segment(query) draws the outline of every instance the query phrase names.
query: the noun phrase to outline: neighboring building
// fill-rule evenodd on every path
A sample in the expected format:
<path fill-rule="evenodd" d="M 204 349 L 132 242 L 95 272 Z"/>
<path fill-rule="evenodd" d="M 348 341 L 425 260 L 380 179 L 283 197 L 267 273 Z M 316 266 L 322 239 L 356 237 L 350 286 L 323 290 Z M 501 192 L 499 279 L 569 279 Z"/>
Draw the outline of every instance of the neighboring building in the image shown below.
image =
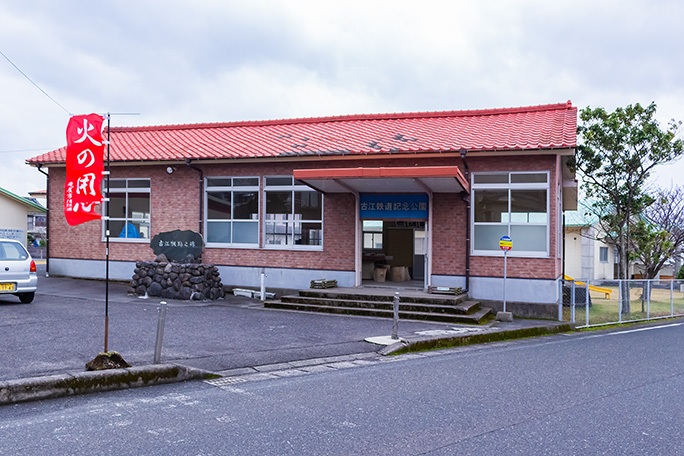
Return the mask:
<path fill-rule="evenodd" d="M 39 238 L 44 237 L 46 222 L 46 208 L 40 205 L 35 199 L 22 197 L 15 194 L 4 189 L 0 188 L 0 238 L 5 238 L 18 240 L 26 246 L 28 232 Z"/>
<path fill-rule="evenodd" d="M 598 219 L 585 204 L 579 202 L 579 210 L 565 211 L 565 262 L 564 267 L 566 275 L 577 280 L 599 281 L 604 280 L 613 280 L 619 278 L 619 256 L 616 245 L 602 241 L 602 229 Z M 630 262 L 628 277 L 632 279 L 641 279 L 645 277 L 645 269 L 638 259 Z M 666 264 L 658 273 L 656 278 L 666 280 L 672 279 L 676 273 L 676 265 L 677 257 L 672 259 L 672 264 Z"/>
<path fill-rule="evenodd" d="M 598 240 L 601 230 L 597 217 L 590 213 L 582 203 L 579 203 L 580 210 L 565 211 L 565 275 L 578 280 L 594 281 L 599 280 L 610 280 L 615 278 L 618 259 L 613 245 Z"/>
<path fill-rule="evenodd" d="M 570 102 L 543 106 L 467 111 L 429 112 L 206 124 L 111 128 L 110 251 L 110 277 L 130 279 L 136 260 L 155 258 L 148 242 L 156 233 L 178 229 L 201 231 L 207 244 L 202 261 L 218 265 L 225 285 L 258 286 L 263 271 L 269 287 L 308 288 L 312 279 L 337 279 L 339 286 L 359 286 L 380 261 L 405 270 L 424 285 L 465 287 L 473 298 L 501 300 L 503 287 L 503 256 L 498 240 L 505 235 L 513 237 L 513 249 L 508 255 L 507 299 L 512 302 L 556 303 L 558 298 L 557 282 L 562 272 L 562 210 L 576 208 L 577 184 L 567 162 L 575 155 L 577 110 Z M 103 221 L 69 227 L 62 211 L 50 211 L 51 274 L 104 278 L 105 241 Z M 28 164 L 49 169 L 49 207 L 63 207 L 66 147 L 29 159 Z"/>

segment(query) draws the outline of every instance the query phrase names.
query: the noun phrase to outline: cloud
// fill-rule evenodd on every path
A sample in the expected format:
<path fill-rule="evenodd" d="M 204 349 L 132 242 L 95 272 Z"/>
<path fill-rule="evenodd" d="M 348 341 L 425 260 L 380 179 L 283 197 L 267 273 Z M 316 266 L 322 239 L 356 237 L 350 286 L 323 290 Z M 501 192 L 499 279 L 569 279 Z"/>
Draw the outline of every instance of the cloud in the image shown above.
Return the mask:
<path fill-rule="evenodd" d="M 365 113 L 489 108 L 573 101 L 576 106 L 602 106 L 609 109 L 637 102 L 658 104 L 659 119 L 684 119 L 684 94 L 679 81 L 684 68 L 680 44 L 684 35 L 678 23 L 684 12 L 684 6 L 675 1 L 627 2 L 548 2 L 535 0 L 478 2 L 425 0 L 421 2 L 348 0 L 343 2 L 251 0 L 141 1 L 92 2 L 87 0 L 37 1 L 0 4 L 0 40 L 3 50 L 26 74 L 68 110 L 76 113 L 99 112 L 140 113 L 140 116 L 112 116 L 113 125 L 151 125 L 169 123 L 214 122 Z M 39 153 L 7 151 L 62 147 L 68 115 L 35 88 L 4 60 L 0 60 L 0 84 L 4 97 L 0 109 L 0 158 L 12 157 L 12 171 L 2 171 L 0 186 L 12 185 L 11 191 L 26 193 L 38 184 L 42 175 L 24 165 L 15 168 L 15 163 Z"/>

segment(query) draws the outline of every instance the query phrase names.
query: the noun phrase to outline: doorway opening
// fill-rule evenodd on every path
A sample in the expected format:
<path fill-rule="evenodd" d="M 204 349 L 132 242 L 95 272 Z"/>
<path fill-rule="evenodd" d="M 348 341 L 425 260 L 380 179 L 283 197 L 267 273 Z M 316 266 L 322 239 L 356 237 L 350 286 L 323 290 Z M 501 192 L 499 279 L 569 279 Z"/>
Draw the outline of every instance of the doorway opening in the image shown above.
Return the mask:
<path fill-rule="evenodd" d="M 424 288 L 426 266 L 425 268 L 427 244 L 426 224 L 424 220 L 362 220 L 363 239 L 362 254 L 362 280 L 364 285 L 394 286 Z"/>

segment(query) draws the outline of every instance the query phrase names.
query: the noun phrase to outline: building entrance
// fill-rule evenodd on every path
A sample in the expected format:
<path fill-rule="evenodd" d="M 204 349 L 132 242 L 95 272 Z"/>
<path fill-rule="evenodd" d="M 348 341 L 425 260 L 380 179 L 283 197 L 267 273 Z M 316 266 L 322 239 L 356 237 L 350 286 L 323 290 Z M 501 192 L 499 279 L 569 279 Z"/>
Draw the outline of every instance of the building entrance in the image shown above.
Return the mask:
<path fill-rule="evenodd" d="M 377 220 L 363 220 L 362 279 L 376 282 L 397 284 L 407 282 L 424 281 L 425 275 L 426 229 L 425 221 L 393 220 L 389 221 Z"/>

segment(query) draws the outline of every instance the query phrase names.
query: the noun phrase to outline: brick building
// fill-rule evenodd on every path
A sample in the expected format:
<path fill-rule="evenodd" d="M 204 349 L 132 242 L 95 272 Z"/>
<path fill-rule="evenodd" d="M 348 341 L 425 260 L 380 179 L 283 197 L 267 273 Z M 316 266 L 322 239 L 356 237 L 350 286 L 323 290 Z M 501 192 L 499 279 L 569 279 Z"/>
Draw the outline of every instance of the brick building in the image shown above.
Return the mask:
<path fill-rule="evenodd" d="M 473 298 L 501 300 L 504 257 L 498 243 L 505 234 L 514 240 L 508 259 L 507 300 L 550 304 L 557 301 L 557 281 L 562 271 L 562 210 L 576 207 L 577 185 L 567 161 L 575 154 L 577 111 L 569 102 L 540 106 L 469 111 L 429 112 L 225 123 L 111 128 L 110 278 L 130 279 L 135 261 L 155 258 L 149 242 L 156 233 L 178 229 L 200 231 L 206 243 L 202 261 L 218 265 L 225 285 L 257 286 L 264 271 L 270 288 L 307 288 L 311 279 L 336 279 L 342 286 L 359 286 L 380 276 L 374 271 L 387 265 L 405 273 L 413 285 L 463 287 Z M 105 242 L 103 221 L 68 227 L 62 211 L 50 211 L 50 274 L 85 277 L 104 277 Z M 48 170 L 49 208 L 63 207 L 66 147 L 29 159 L 28 164 Z"/>

